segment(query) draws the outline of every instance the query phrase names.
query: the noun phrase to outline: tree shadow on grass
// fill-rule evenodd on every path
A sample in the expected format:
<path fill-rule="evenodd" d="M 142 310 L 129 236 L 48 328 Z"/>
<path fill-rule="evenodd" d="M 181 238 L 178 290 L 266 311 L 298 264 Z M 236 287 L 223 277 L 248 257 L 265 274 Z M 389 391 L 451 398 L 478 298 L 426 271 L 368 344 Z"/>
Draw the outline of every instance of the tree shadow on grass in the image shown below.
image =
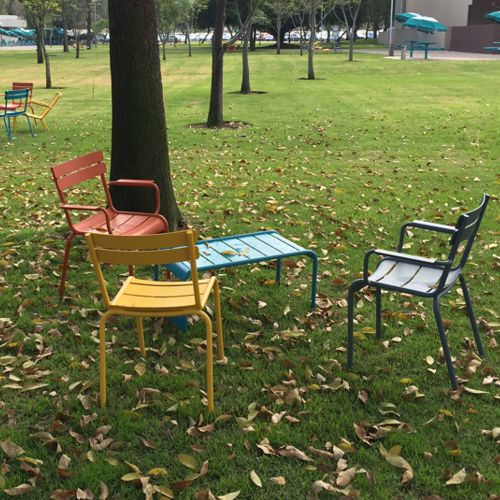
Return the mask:
<path fill-rule="evenodd" d="M 253 91 L 246 93 L 248 92 L 234 91 L 230 91 L 232 92 L 228 92 L 228 94 L 239 95 L 257 95 L 268 94 L 268 92 L 266 91 Z"/>
<path fill-rule="evenodd" d="M 251 126 L 251 123 L 239 121 L 224 121 L 223 126 L 221 127 L 209 127 L 215 129 L 222 129 L 220 128 L 237 130 L 249 127 Z M 189 124 L 185 127 L 189 128 L 202 129 L 209 129 L 205 123 L 195 123 L 193 124 Z"/>

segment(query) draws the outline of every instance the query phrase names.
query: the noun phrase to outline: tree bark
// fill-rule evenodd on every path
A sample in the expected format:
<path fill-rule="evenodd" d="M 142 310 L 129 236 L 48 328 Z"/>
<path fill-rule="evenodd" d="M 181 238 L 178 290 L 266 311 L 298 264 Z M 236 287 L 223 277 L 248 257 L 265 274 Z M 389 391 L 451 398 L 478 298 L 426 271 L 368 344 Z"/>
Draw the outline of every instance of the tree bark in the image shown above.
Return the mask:
<path fill-rule="evenodd" d="M 91 29 L 92 25 L 91 10 L 91 3 L 89 0 L 87 3 L 88 12 L 87 10 L 87 34 L 86 47 L 87 49 L 91 49 L 92 43 L 92 33 Z"/>
<path fill-rule="evenodd" d="M 45 62 L 46 84 L 46 88 L 51 90 L 52 86 L 51 75 L 50 63 L 49 59 L 44 40 L 43 36 L 41 41 L 42 45 L 42 50 Z"/>
<path fill-rule="evenodd" d="M 164 41 L 162 41 L 162 58 L 165 62 L 166 58 L 166 42 Z"/>
<path fill-rule="evenodd" d="M 42 44 L 43 44 L 44 29 L 43 25 L 41 26 L 37 24 L 35 28 L 36 32 L 36 41 L 37 63 L 39 64 L 43 64 L 44 60 Z"/>
<path fill-rule="evenodd" d="M 62 19 L 63 35 L 63 52 L 69 52 L 68 36 L 67 32 L 68 26 L 68 18 L 67 5 L 66 1 L 65 1 L 61 3 L 61 15 Z"/>
<path fill-rule="evenodd" d="M 79 59 L 80 57 L 80 36 L 78 30 L 75 29 L 75 43 L 76 45 L 75 58 Z"/>
<path fill-rule="evenodd" d="M 186 28 L 186 39 L 188 46 L 188 57 L 192 57 L 192 48 L 190 34 L 191 28 L 189 23 L 187 23 Z"/>
<path fill-rule="evenodd" d="M 309 16 L 310 36 L 308 48 L 308 80 L 315 80 L 314 63 L 314 47 L 316 31 L 316 1 L 311 1 L 309 12 Z"/>
<path fill-rule="evenodd" d="M 249 46 L 250 51 L 255 51 L 256 49 L 256 44 L 257 32 L 256 28 L 252 28 L 250 40 L 250 48 Z"/>
<path fill-rule="evenodd" d="M 276 21 L 277 34 L 276 47 L 277 49 L 276 53 L 279 54 L 281 53 L 281 38 L 282 18 L 281 13 L 280 11 L 277 15 L 277 23 Z"/>
<path fill-rule="evenodd" d="M 212 128 L 218 128 L 222 127 L 224 122 L 223 115 L 223 59 L 225 51 L 223 45 L 223 33 L 225 21 L 227 0 L 216 0 L 216 14 L 214 30 L 212 40 L 212 70 L 211 91 L 210 104 L 207 122 L 207 127 Z"/>
<path fill-rule="evenodd" d="M 252 30 L 251 24 L 245 31 L 243 35 L 242 58 L 242 75 L 241 94 L 251 94 L 250 77 L 249 62 L 248 58 L 249 42 L 249 36 Z"/>
<path fill-rule="evenodd" d="M 110 177 L 114 180 L 121 178 L 144 179 L 154 179 L 160 190 L 161 199 L 160 212 L 167 218 L 171 231 L 182 226 L 182 219 L 176 201 L 171 177 L 158 43 L 155 6 L 154 0 L 109 0 L 110 59 L 112 86 L 112 157 Z M 118 187 L 112 190 L 113 202 L 118 209 L 151 212 L 156 204 L 151 189 Z"/>

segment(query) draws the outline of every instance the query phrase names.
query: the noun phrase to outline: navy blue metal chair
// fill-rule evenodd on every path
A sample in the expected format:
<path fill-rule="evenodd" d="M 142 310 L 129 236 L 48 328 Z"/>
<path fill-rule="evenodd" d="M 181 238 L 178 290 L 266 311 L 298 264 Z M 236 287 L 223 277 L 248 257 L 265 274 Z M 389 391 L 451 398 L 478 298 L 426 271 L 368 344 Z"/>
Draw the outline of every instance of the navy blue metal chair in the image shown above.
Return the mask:
<path fill-rule="evenodd" d="M 348 368 L 351 369 L 353 364 L 353 341 L 354 305 L 355 293 L 365 286 L 374 287 L 376 292 L 376 336 L 380 339 L 382 326 L 381 315 L 382 309 L 381 290 L 401 292 L 417 296 L 432 298 L 435 317 L 450 380 L 453 389 L 458 390 L 458 384 L 442 320 L 440 309 L 441 298 L 450 291 L 456 281 L 460 281 L 472 330 L 474 335 L 477 349 L 482 358 L 484 353 L 467 285 L 462 272 L 466 263 L 490 197 L 486 193 L 479 207 L 460 216 L 455 227 L 418 220 L 406 223 L 401 228 L 399 244 L 396 252 L 374 249 L 368 251 L 365 256 L 363 278 L 355 281 L 350 285 L 348 293 Z M 450 251 L 446 260 L 431 259 L 402 253 L 406 230 L 411 227 L 450 235 Z M 383 257 L 378 263 L 373 273 L 368 272 L 371 255 L 378 255 Z M 459 247 L 464 247 L 460 256 Z"/>
<path fill-rule="evenodd" d="M 12 130 L 11 119 L 16 120 L 17 117 L 24 115 L 27 119 L 32 138 L 34 135 L 30 120 L 27 115 L 27 111 L 29 96 L 29 89 L 21 89 L 19 90 L 11 90 L 5 91 L 5 95 L 4 98 L 5 102 L 2 106 L 0 103 L 0 115 L 3 119 L 9 142 L 12 140 Z"/>

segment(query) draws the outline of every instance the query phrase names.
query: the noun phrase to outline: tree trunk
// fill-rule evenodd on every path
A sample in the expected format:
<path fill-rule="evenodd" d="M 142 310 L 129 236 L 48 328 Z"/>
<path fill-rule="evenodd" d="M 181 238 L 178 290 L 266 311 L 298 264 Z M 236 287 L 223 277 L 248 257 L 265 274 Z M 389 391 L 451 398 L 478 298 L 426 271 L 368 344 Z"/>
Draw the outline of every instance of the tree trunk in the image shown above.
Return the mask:
<path fill-rule="evenodd" d="M 216 13 L 214 30 L 212 40 L 212 69 L 211 92 L 209 111 L 207 121 L 207 127 L 212 128 L 218 128 L 222 127 L 224 122 L 223 117 L 223 59 L 224 55 L 223 38 L 223 32 L 225 21 L 227 0 L 216 0 Z"/>
<path fill-rule="evenodd" d="M 75 43 L 76 45 L 75 58 L 79 59 L 80 57 L 80 38 L 79 33 L 75 28 Z"/>
<path fill-rule="evenodd" d="M 187 23 L 186 30 L 186 39 L 188 46 L 188 57 L 192 57 L 192 50 L 190 34 L 190 29 L 191 31 L 190 25 L 191 24 Z"/>
<path fill-rule="evenodd" d="M 50 63 L 48 55 L 43 37 L 42 38 L 42 50 L 45 62 L 46 85 L 47 90 L 52 88 L 51 74 Z"/>
<path fill-rule="evenodd" d="M 61 3 L 61 15 L 62 19 L 63 35 L 63 52 L 69 52 L 68 36 L 67 32 L 68 26 L 68 20 L 67 5 L 66 1 L 65 1 Z"/>
<path fill-rule="evenodd" d="M 275 53 L 280 54 L 281 52 L 281 29 L 282 25 L 281 12 L 277 14 L 277 41 L 276 39 L 277 52 Z"/>
<path fill-rule="evenodd" d="M 162 58 L 165 62 L 166 58 L 166 41 L 163 41 L 162 39 Z"/>
<path fill-rule="evenodd" d="M 43 43 L 44 29 L 42 25 L 41 28 L 38 24 L 35 28 L 36 32 L 36 41 L 37 63 L 39 64 L 43 64 L 44 60 L 43 49 L 42 47 Z"/>
<path fill-rule="evenodd" d="M 87 34 L 86 47 L 87 49 L 91 49 L 92 41 L 92 33 L 91 29 L 92 25 L 91 10 L 91 3 L 89 0 L 87 3 L 88 10 L 87 15 Z"/>
<path fill-rule="evenodd" d="M 243 34 L 242 59 L 242 75 L 241 94 L 251 94 L 250 78 L 249 63 L 248 57 L 249 39 L 249 35 L 251 32 L 251 23 Z"/>
<path fill-rule="evenodd" d="M 353 54 L 354 44 L 354 32 L 355 26 L 353 26 L 349 33 L 349 62 L 353 62 L 354 60 Z"/>
<path fill-rule="evenodd" d="M 256 28 L 252 28 L 252 30 L 250 40 L 250 51 L 255 51 L 256 49 L 256 44 L 257 32 Z"/>
<path fill-rule="evenodd" d="M 314 65 L 314 47 L 316 31 L 316 5 L 313 1 L 310 6 L 309 15 L 310 37 L 308 47 L 308 80 L 315 80 Z"/>
<path fill-rule="evenodd" d="M 182 219 L 176 201 L 171 178 L 159 53 L 157 34 L 155 4 L 155 0 L 109 0 L 110 58 L 112 89 L 112 157 L 110 177 L 114 180 L 121 178 L 144 179 L 154 179 L 160 190 L 161 199 L 160 212 L 167 218 L 171 231 L 182 226 Z M 150 189 L 117 187 L 112 190 L 113 202 L 118 209 L 151 212 L 155 206 L 154 197 Z"/>

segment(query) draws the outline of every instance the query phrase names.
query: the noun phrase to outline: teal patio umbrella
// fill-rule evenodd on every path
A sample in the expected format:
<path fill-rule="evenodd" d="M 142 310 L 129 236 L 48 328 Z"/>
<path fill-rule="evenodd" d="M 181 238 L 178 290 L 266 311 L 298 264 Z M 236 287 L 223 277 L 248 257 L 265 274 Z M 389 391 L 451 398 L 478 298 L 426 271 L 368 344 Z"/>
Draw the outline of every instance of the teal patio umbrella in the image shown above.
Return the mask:
<path fill-rule="evenodd" d="M 431 17 L 423 16 L 418 15 L 407 20 L 403 25 L 405 27 L 413 28 L 424 33 L 432 34 L 436 32 L 445 32 L 449 29 L 445 25 L 441 24 L 437 19 Z"/>
<path fill-rule="evenodd" d="M 402 13 L 396 14 L 395 17 L 396 20 L 401 23 L 404 23 L 410 19 L 421 15 L 411 12 L 404 12 Z"/>
<path fill-rule="evenodd" d="M 486 19 L 494 21 L 500 23 L 500 11 L 493 11 L 485 15 L 485 17 Z"/>

